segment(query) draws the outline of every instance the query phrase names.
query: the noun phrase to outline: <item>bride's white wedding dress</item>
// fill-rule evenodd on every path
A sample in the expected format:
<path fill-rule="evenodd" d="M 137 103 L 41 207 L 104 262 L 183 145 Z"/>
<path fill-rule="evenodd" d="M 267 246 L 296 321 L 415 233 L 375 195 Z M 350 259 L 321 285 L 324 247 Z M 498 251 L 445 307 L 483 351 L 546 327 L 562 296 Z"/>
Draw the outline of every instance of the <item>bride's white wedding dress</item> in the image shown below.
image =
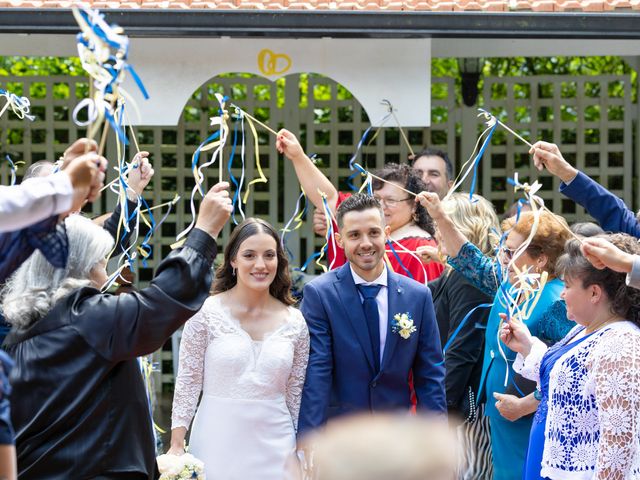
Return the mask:
<path fill-rule="evenodd" d="M 208 298 L 200 311 L 186 322 L 182 336 L 172 414 L 172 428 L 188 427 L 195 413 L 189 444 L 191 453 L 204 462 L 207 478 L 213 480 L 283 480 L 286 463 L 295 452 L 295 434 L 309 351 L 309 334 L 303 317 L 297 309 L 289 307 L 283 324 L 261 341 L 253 340 L 240 324 L 221 303 L 219 294 Z M 195 412 L 201 390 L 203 399 Z"/>

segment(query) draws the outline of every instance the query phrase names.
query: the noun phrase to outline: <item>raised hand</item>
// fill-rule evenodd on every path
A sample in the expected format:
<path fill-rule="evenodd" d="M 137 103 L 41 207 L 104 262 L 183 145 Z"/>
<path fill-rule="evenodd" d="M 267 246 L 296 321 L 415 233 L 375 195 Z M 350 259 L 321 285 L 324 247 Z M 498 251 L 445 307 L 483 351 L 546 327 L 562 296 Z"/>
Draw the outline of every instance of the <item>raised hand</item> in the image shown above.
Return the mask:
<path fill-rule="evenodd" d="M 507 315 L 501 312 L 500 316 L 503 320 L 503 324 L 500 333 L 500 340 L 510 349 L 521 354 L 526 357 L 530 352 L 533 342 L 533 338 L 527 326 L 519 319 L 514 317 L 507 321 Z"/>
<path fill-rule="evenodd" d="M 634 256 L 621 250 L 606 239 L 594 237 L 583 238 L 581 249 L 585 257 L 595 268 L 600 269 L 609 268 L 617 272 L 626 273 L 631 272 L 633 264 Z"/>
<path fill-rule="evenodd" d="M 195 227 L 207 232 L 213 237 L 216 238 L 228 220 L 233 210 L 232 202 L 228 190 L 229 186 L 229 182 L 219 182 L 208 191 L 201 202 Z"/>
<path fill-rule="evenodd" d="M 578 173 L 578 170 L 571 166 L 563 157 L 557 145 L 552 143 L 537 141 L 532 147 L 529 152 L 533 157 L 533 161 L 536 168 L 541 171 L 545 168 L 554 175 L 560 178 L 563 182 L 568 183 L 574 179 Z"/>
<path fill-rule="evenodd" d="M 445 216 L 445 214 L 441 204 L 440 199 L 437 193 L 424 191 L 417 195 L 416 199 L 422 206 L 426 208 L 430 216 L 437 222 Z"/>
<path fill-rule="evenodd" d="M 64 170 L 70 178 L 74 191 L 72 203 L 72 211 L 80 210 L 86 201 L 92 202 L 98 198 L 100 194 L 100 190 L 104 183 L 105 173 L 107 166 L 107 159 L 92 152 L 78 156 L 74 156 L 72 160 L 64 166 Z"/>
<path fill-rule="evenodd" d="M 313 229 L 314 233 L 322 237 L 325 237 L 327 232 L 326 216 L 324 212 L 319 209 L 315 209 L 313 216 Z"/>
<path fill-rule="evenodd" d="M 128 185 L 137 195 L 141 195 L 155 173 L 153 168 L 148 160 L 149 152 L 145 151 L 141 151 L 136 154 L 132 160 L 134 167 L 129 172 L 127 176 Z"/>
<path fill-rule="evenodd" d="M 277 133 L 276 147 L 279 152 L 291 160 L 295 161 L 305 156 L 305 154 L 296 136 L 286 129 L 282 129 Z"/>
<path fill-rule="evenodd" d="M 439 247 L 427 245 L 423 245 L 416 248 L 416 253 L 420 256 L 423 263 L 435 262 L 445 264 L 446 260 L 443 256 L 441 251 Z"/>
<path fill-rule="evenodd" d="M 98 144 L 93 140 L 86 138 L 80 138 L 67 148 L 61 158 L 62 162 L 61 169 L 65 169 L 69 164 L 70 162 L 79 157 L 88 153 L 97 152 L 98 148 Z"/>

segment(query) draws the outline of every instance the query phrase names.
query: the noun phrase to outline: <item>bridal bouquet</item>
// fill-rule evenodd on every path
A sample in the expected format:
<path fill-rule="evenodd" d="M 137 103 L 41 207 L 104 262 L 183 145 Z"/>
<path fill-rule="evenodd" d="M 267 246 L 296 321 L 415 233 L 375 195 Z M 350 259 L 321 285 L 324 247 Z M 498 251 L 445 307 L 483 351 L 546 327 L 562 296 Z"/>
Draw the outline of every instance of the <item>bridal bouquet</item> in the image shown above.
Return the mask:
<path fill-rule="evenodd" d="M 157 457 L 157 463 L 160 474 L 160 480 L 205 480 L 206 478 L 204 471 L 204 463 L 188 453 L 181 455 L 176 455 L 164 454 Z"/>

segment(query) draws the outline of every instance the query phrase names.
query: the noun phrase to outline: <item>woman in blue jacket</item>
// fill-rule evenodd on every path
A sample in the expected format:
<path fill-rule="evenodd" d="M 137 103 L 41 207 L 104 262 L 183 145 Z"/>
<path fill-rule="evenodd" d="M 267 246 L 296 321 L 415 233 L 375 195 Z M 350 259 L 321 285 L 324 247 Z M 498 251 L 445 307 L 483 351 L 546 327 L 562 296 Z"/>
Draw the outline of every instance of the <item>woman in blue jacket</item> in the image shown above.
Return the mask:
<path fill-rule="evenodd" d="M 542 212 L 533 238 L 525 252 L 512 262 L 512 255 L 528 237 L 534 224 L 534 215 L 531 211 L 521 214 L 517 223 L 514 218 L 506 220 L 501 227 L 509 233 L 498 255 L 501 266 L 485 255 L 462 235 L 444 212 L 436 195 L 424 191 L 419 198 L 437 224 L 448 254 L 448 264 L 461 274 L 480 290 L 493 297 L 493 302 L 486 328 L 483 364 L 479 390 L 479 401 L 486 401 L 485 416 L 489 417 L 494 468 L 494 480 L 520 480 L 522 475 L 532 420 L 531 414 L 537 409 L 538 401 L 521 377 L 517 377 L 512 367 L 516 354 L 499 341 L 500 313 L 507 313 L 504 292 L 515 278 L 515 268 L 522 270 L 529 268 L 538 273 L 547 272 L 549 278 L 525 323 L 536 336 L 550 343 L 554 343 L 563 338 L 573 325 L 566 317 L 566 307 L 560 296 L 564 287 L 562 281 L 554 276 L 555 262 L 562 253 L 569 235 L 563 219 L 547 212 Z M 511 266 L 502 285 L 498 281 L 497 269 Z M 531 305 L 532 298 L 519 306 L 527 310 Z"/>

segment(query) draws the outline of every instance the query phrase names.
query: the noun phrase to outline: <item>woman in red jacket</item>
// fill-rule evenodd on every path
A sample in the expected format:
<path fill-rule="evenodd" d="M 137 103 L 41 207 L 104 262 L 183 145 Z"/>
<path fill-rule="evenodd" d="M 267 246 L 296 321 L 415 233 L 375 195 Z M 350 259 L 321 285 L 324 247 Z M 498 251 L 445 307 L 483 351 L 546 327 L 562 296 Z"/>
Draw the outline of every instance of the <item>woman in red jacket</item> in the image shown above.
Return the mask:
<path fill-rule="evenodd" d="M 423 263 L 419 255 L 415 253 L 419 246 L 435 246 L 433 222 L 424 208 L 407 191 L 417 193 L 426 188 L 419 174 L 407 165 L 387 164 L 384 168 L 376 172 L 372 184 L 373 195 L 381 203 L 385 216 L 385 220 L 391 231 L 387 250 L 388 264 L 394 272 L 404 275 L 424 284 L 440 276 L 444 266 L 435 262 Z M 309 200 L 321 211 L 325 209 L 321 192 L 326 196 L 326 202 L 332 214 L 336 212 L 338 205 L 351 195 L 339 192 L 331 182 L 314 164 L 304 152 L 297 138 L 290 132 L 283 129 L 278 134 L 276 146 L 292 163 L 298 178 Z M 343 265 L 346 261 L 343 250 L 329 239 L 328 261 L 332 269 Z M 334 231 L 338 230 L 334 221 Z"/>

